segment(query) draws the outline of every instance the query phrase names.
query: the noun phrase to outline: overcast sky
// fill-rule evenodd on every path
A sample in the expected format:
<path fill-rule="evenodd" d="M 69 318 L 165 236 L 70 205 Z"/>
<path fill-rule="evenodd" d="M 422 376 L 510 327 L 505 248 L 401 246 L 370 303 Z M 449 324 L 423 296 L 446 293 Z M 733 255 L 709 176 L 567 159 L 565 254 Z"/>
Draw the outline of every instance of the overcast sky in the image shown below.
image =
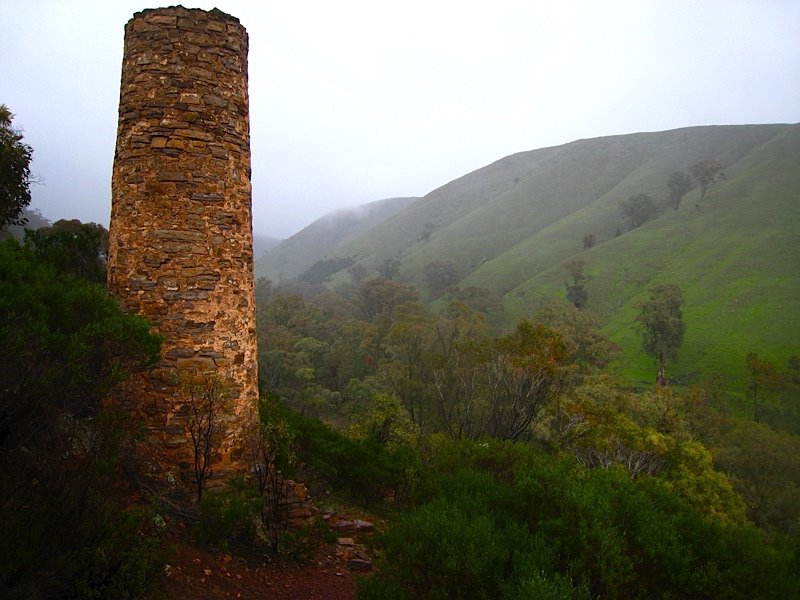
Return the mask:
<path fill-rule="evenodd" d="M 800 0 L 644 0 L 614 1 L 408 0 L 388 2 L 382 0 L 252 1 L 217 0 L 184 5 L 208 9 L 216 7 L 239 18 L 250 34 L 249 61 L 254 230 L 258 233 L 286 238 L 330 210 L 396 196 L 420 196 L 464 174 L 513 153 L 597 136 L 670 129 L 697 124 L 800 123 Z M 159 5 L 125 1 L 0 0 L 0 99 L 15 115 L 14 123 L 34 150 L 33 170 L 43 181 L 33 188 L 33 204 L 47 219 L 73 218 L 107 224 L 110 211 L 110 180 L 116 131 L 124 26 L 135 11 Z"/>

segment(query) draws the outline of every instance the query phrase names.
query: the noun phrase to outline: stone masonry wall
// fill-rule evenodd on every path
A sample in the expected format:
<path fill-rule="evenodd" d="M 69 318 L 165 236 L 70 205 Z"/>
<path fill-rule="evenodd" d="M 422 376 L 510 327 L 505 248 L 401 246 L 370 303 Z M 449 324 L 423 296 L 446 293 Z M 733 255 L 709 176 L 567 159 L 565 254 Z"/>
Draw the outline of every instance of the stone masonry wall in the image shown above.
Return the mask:
<path fill-rule="evenodd" d="M 215 373 L 223 378 L 233 401 L 220 419 L 223 439 L 214 460 L 218 480 L 231 470 L 242 470 L 246 457 L 242 454 L 257 407 L 257 384 L 252 239 L 247 63 L 248 37 L 237 19 L 215 9 L 209 12 L 178 7 L 140 11 L 126 24 L 117 141 L 112 180 L 112 199 L 107 282 L 109 291 L 120 299 L 126 309 L 146 316 L 163 339 L 161 364 L 153 372 L 127 383 L 119 398 L 145 423 L 147 435 L 142 446 L 159 472 L 172 471 L 191 478 L 193 454 L 189 439 L 187 395 L 175 382 L 177 372 Z"/>

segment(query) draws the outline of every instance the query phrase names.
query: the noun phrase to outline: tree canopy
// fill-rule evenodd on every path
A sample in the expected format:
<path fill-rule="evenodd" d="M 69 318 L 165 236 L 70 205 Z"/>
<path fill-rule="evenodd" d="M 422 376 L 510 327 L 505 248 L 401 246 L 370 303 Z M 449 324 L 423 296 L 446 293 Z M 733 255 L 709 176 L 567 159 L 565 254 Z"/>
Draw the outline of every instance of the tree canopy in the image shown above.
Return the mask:
<path fill-rule="evenodd" d="M 436 260 L 425 265 L 424 270 L 425 278 L 428 284 L 432 297 L 438 297 L 448 288 L 456 284 L 459 278 L 455 267 L 450 261 L 442 261 Z"/>
<path fill-rule="evenodd" d="M 683 198 L 692 188 L 692 182 L 690 176 L 682 171 L 675 171 L 668 177 L 667 184 L 669 191 L 670 200 L 673 204 L 676 211 L 679 207 L 680 203 Z"/>
<path fill-rule="evenodd" d="M 101 225 L 94 223 L 83 224 L 78 220 L 58 220 L 50 227 L 44 227 L 34 230 L 25 230 L 25 245 L 40 261 L 48 263 L 63 273 L 67 273 L 101 284 L 105 282 L 105 262 L 108 244 L 108 231 Z"/>
<path fill-rule="evenodd" d="M 655 217 L 658 211 L 653 199 L 650 195 L 641 193 L 633 195 L 626 200 L 619 203 L 620 210 L 630 229 L 635 229 Z"/>
<path fill-rule="evenodd" d="M 586 306 L 588 299 L 588 293 L 585 288 L 585 284 L 591 279 L 591 276 L 585 274 L 584 270 L 586 265 L 585 261 L 579 259 L 568 262 L 565 266 L 565 268 L 572 278 L 572 282 L 566 280 L 565 284 L 567 300 L 577 308 L 582 308 Z"/>
<path fill-rule="evenodd" d="M 692 174 L 697 181 L 700 187 L 701 199 L 703 199 L 709 187 L 723 175 L 722 171 L 722 167 L 715 159 L 705 159 L 696 163 L 692 168 Z"/>
<path fill-rule="evenodd" d="M 0 232 L 8 225 L 25 225 L 25 219 L 20 217 L 22 210 L 30 204 L 31 198 L 30 190 L 31 178 L 30 164 L 32 157 L 32 148 L 23 142 L 23 135 L 12 127 L 13 115 L 5 105 L 0 104 Z"/>
<path fill-rule="evenodd" d="M 663 284 L 650 289 L 649 299 L 641 304 L 639 313 L 636 318 L 635 325 L 642 338 L 643 348 L 646 353 L 657 360 L 657 371 L 656 382 L 660 385 L 666 385 L 665 367 L 668 362 L 677 358 L 677 350 L 682 345 L 685 328 L 682 310 L 684 303 L 681 289 L 673 284 Z"/>

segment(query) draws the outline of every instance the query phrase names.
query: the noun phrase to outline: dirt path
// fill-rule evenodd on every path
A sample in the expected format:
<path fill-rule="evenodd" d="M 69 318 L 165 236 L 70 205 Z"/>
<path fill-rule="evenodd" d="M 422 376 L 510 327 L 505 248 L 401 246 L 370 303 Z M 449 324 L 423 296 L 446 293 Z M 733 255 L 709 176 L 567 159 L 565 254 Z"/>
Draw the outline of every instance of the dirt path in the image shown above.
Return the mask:
<path fill-rule="evenodd" d="M 326 543 L 321 540 L 315 542 L 308 558 L 302 562 L 255 557 L 246 558 L 222 552 L 215 552 L 192 542 L 189 533 L 179 524 L 171 536 L 175 551 L 161 581 L 156 583 L 149 600 L 180 599 L 225 599 L 229 598 L 290 600 L 320 599 L 331 600 L 355 600 L 356 578 L 371 569 L 363 570 L 366 557 L 364 545 L 358 544 L 359 531 L 342 531 L 342 536 L 333 543 Z"/>
<path fill-rule="evenodd" d="M 161 589 L 154 590 L 153 598 L 198 599 L 224 599 L 231 598 L 254 599 L 312 599 L 351 600 L 355 598 L 355 583 L 353 575 L 336 559 L 335 554 L 328 555 L 323 551 L 313 560 L 305 564 L 287 563 L 253 563 L 241 558 L 225 554 L 216 554 L 192 546 L 180 545 L 168 569 Z"/>

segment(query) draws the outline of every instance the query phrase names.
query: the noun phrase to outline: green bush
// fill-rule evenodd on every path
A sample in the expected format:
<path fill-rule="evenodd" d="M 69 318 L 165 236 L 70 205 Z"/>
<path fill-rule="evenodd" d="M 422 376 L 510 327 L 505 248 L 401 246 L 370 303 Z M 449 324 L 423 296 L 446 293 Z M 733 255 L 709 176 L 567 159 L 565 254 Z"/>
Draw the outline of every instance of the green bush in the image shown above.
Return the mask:
<path fill-rule="evenodd" d="M 13 597 L 141 598 L 151 577 L 164 566 L 162 544 L 146 513 L 119 513 L 119 508 L 107 495 L 116 489 L 127 431 L 126 416 L 103 405 L 103 399 L 118 381 L 158 360 L 159 340 L 149 333 L 149 325 L 142 319 L 124 314 L 99 285 L 64 274 L 12 240 L 0 244 L 0 468 L 0 588 L 7 588 Z"/>
<path fill-rule="evenodd" d="M 200 500 L 200 518 L 194 529 L 195 535 L 203 544 L 226 549 L 229 543 L 237 543 L 252 549 L 257 544 L 257 524 L 259 520 L 262 502 L 258 492 L 253 486 L 245 482 L 240 475 L 228 482 L 223 490 L 209 490 Z"/>
<path fill-rule="evenodd" d="M 492 442 L 441 442 L 433 446 L 426 499 L 389 529 L 383 539 L 387 560 L 376 576 L 361 585 L 361 598 L 397 597 L 450 598 L 787 598 L 796 593 L 798 584 L 796 548 L 789 543 L 771 543 L 751 524 L 728 524 L 706 518 L 659 479 L 651 477 L 633 481 L 623 469 L 585 470 L 571 458 L 540 453 L 528 445 Z"/>
<path fill-rule="evenodd" d="M 402 526 L 386 536 L 386 552 L 393 557 L 393 568 L 402 574 L 406 589 L 415 597 L 438 598 L 497 598 L 499 591 L 499 575 L 506 571 L 510 563 L 512 550 L 507 544 L 507 538 L 487 513 L 470 514 L 441 498 L 407 515 Z M 413 530 L 413 537 L 407 534 Z"/>
<path fill-rule="evenodd" d="M 100 599 L 117 598 L 121 600 L 141 598 L 148 592 L 154 578 L 160 574 L 168 560 L 171 551 L 162 537 L 166 525 L 159 515 L 146 511 L 136 511 L 120 515 L 116 506 L 107 504 L 93 516 L 96 522 L 101 521 L 104 528 L 96 545 L 85 545 L 67 553 L 62 553 L 56 562 L 58 571 L 62 573 L 64 584 L 58 595 L 63 597 L 92 598 Z"/>
<path fill-rule="evenodd" d="M 33 502 L 19 511 L 0 510 L 0 526 L 3 542 L 0 546 L 0 581 L 8 588 L 11 598 L 141 598 L 168 561 L 169 549 L 163 537 L 166 526 L 161 516 L 146 510 L 135 510 L 121 513 L 116 505 L 100 498 L 94 492 L 86 499 L 77 494 L 67 493 L 58 497 L 58 502 L 48 501 Z"/>
<path fill-rule="evenodd" d="M 287 418 L 294 437 L 298 462 L 313 470 L 317 478 L 322 479 L 333 490 L 342 493 L 366 507 L 392 493 L 398 500 L 405 496 L 418 469 L 416 454 L 408 448 L 400 447 L 391 450 L 371 439 L 357 440 L 348 437 L 316 419 L 305 417 L 297 413 L 288 413 Z"/>
<path fill-rule="evenodd" d="M 496 481 L 490 474 L 461 466 L 460 470 L 437 477 L 437 497 L 409 513 L 384 535 L 383 542 L 387 560 L 376 576 L 360 584 L 359 598 L 481 598 L 588 598 L 586 591 L 573 585 L 568 577 L 553 572 L 558 559 L 540 537 L 530 535 L 523 520 L 518 518 L 523 508 L 517 503 L 513 486 Z"/>

